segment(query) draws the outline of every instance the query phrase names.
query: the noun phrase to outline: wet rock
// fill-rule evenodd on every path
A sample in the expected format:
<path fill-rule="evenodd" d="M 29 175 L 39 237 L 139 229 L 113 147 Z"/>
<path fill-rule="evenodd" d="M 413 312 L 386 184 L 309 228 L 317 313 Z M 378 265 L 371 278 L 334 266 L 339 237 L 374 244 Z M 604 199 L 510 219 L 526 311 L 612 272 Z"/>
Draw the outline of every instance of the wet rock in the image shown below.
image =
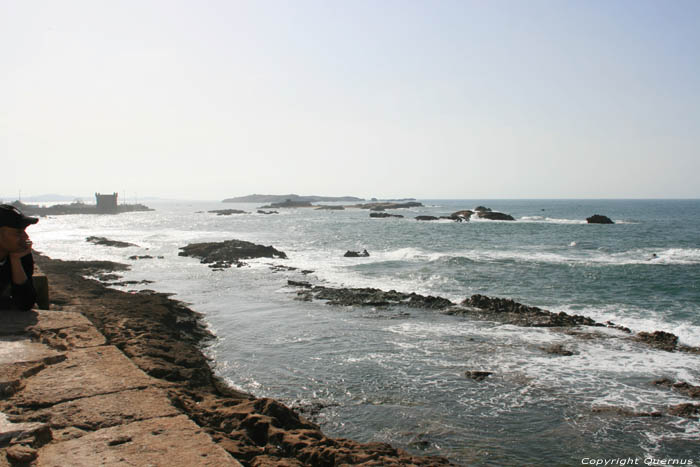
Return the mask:
<path fill-rule="evenodd" d="M 608 327 L 622 331 L 628 334 L 632 333 L 631 329 L 628 328 L 624 326 L 618 325 L 616 324 L 611 321 L 606 321 L 604 324 Z"/>
<path fill-rule="evenodd" d="M 369 257 L 370 255 L 366 249 L 361 252 L 347 250 L 343 257 Z"/>
<path fill-rule="evenodd" d="M 480 382 L 484 380 L 489 376 L 493 374 L 493 372 L 485 371 L 473 370 L 471 371 L 467 371 L 465 372 L 465 376 L 476 381 Z"/>
<path fill-rule="evenodd" d="M 439 219 L 438 217 L 426 215 L 420 215 L 415 217 L 415 219 L 419 221 L 434 221 Z"/>
<path fill-rule="evenodd" d="M 474 213 L 473 211 L 469 210 L 461 210 L 450 214 L 450 216 L 449 217 L 454 220 L 459 221 L 468 221 Z"/>
<path fill-rule="evenodd" d="M 303 275 L 307 275 L 316 272 L 312 270 L 303 270 L 299 272 Z"/>
<path fill-rule="evenodd" d="M 222 242 L 194 243 L 180 248 L 179 256 L 187 256 L 200 258 L 202 264 L 210 264 L 212 268 L 226 268 L 234 264 L 238 267 L 246 265 L 241 260 L 261 257 L 286 259 L 287 257 L 285 253 L 276 249 L 271 246 L 258 245 L 250 242 L 238 240 L 228 240 Z"/>
<path fill-rule="evenodd" d="M 129 257 L 130 260 L 149 259 L 154 259 L 154 257 L 149 255 L 140 255 L 142 256 L 137 255 L 133 255 Z"/>
<path fill-rule="evenodd" d="M 678 416 L 680 417 L 692 419 L 697 419 L 700 414 L 700 404 L 684 403 L 685 404 L 680 404 L 670 407 L 668 411 L 670 415 Z"/>
<path fill-rule="evenodd" d="M 261 209 L 257 210 L 257 213 L 260 214 L 270 215 L 271 214 L 277 214 L 280 212 L 276 211 L 268 211 L 260 210 Z"/>
<path fill-rule="evenodd" d="M 507 221 L 514 221 L 515 219 L 511 216 L 507 214 L 493 211 L 489 210 L 490 211 L 477 211 L 477 217 L 490 220 Z"/>
<path fill-rule="evenodd" d="M 658 349 L 668 351 L 675 351 L 678 343 L 678 337 L 674 334 L 662 331 L 654 331 L 653 333 L 641 332 L 637 334 L 636 339 Z"/>
<path fill-rule="evenodd" d="M 401 215 L 392 214 L 381 212 L 370 212 L 369 217 L 374 218 L 391 218 L 389 217 L 398 218 L 402 218 L 405 216 Z"/>
<path fill-rule="evenodd" d="M 211 210 L 207 212 L 212 213 L 214 213 L 218 215 L 218 216 L 222 216 L 226 215 L 226 216 L 234 214 L 248 214 L 246 211 L 234 209 L 225 209 L 221 210 Z"/>
<path fill-rule="evenodd" d="M 521 304 L 510 299 L 494 298 L 476 294 L 460 303 L 466 308 L 463 314 L 476 314 L 482 317 L 489 317 L 505 323 L 529 327 L 570 327 L 583 325 L 592 326 L 603 326 L 591 319 L 580 315 L 569 315 L 563 312 L 555 313 L 535 307 Z"/>
<path fill-rule="evenodd" d="M 303 281 L 288 280 L 287 282 L 289 286 L 298 287 L 308 288 L 312 288 L 313 286 L 309 282 Z"/>
<path fill-rule="evenodd" d="M 565 348 L 562 344 L 553 344 L 547 347 L 544 347 L 541 349 L 548 353 L 553 355 L 566 356 L 570 356 L 574 355 L 574 352 Z"/>
<path fill-rule="evenodd" d="M 279 265 L 274 265 L 269 268 L 274 272 L 289 271 L 293 271 L 297 270 L 297 268 L 289 266 Z"/>
<path fill-rule="evenodd" d="M 639 412 L 632 410 L 628 408 L 611 406 L 600 406 L 592 408 L 592 412 L 598 414 L 608 414 L 629 417 L 655 417 L 653 418 L 664 416 L 661 412 L 657 411 L 645 412 Z"/>
<path fill-rule="evenodd" d="M 336 288 L 316 286 L 304 293 L 304 300 L 314 299 L 321 300 L 327 300 L 328 304 L 346 306 L 371 306 L 375 307 L 404 306 L 415 308 L 438 309 L 446 308 L 455 305 L 450 301 L 441 297 L 425 296 L 413 293 L 403 293 L 392 290 L 388 292 L 373 288 Z M 288 281 L 288 285 L 297 286 L 295 281 Z M 307 287 L 304 282 L 300 287 Z"/>
<path fill-rule="evenodd" d="M 345 210 L 345 208 L 344 206 L 336 205 L 321 205 L 316 208 L 316 210 Z"/>
<path fill-rule="evenodd" d="M 98 245 L 109 246 L 118 248 L 137 247 L 139 246 L 131 243 L 113 240 L 108 239 L 104 237 L 92 236 L 86 237 L 86 241 Z"/>
<path fill-rule="evenodd" d="M 493 209 L 482 206 L 476 206 L 478 207 L 474 208 L 474 211 L 479 212 L 492 212 L 492 210 Z"/>
<path fill-rule="evenodd" d="M 670 388 L 678 392 L 694 399 L 700 399 L 700 386 L 692 385 L 686 382 L 673 382 L 668 379 L 664 378 L 653 381 L 654 385 L 666 387 Z"/>
<path fill-rule="evenodd" d="M 586 218 L 587 223 L 592 224 L 614 224 L 614 222 L 608 217 L 603 215 L 595 214 L 593 216 Z"/>

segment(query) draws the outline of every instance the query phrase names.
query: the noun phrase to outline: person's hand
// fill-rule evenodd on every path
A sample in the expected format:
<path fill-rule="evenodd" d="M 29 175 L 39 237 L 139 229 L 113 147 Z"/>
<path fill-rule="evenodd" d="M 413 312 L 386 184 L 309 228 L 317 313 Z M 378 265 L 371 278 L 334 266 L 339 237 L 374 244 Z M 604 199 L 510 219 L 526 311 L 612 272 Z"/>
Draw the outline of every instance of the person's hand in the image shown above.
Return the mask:
<path fill-rule="evenodd" d="M 10 253 L 10 258 L 19 259 L 30 254 L 31 252 L 33 242 L 27 238 L 19 248 L 15 251 Z"/>

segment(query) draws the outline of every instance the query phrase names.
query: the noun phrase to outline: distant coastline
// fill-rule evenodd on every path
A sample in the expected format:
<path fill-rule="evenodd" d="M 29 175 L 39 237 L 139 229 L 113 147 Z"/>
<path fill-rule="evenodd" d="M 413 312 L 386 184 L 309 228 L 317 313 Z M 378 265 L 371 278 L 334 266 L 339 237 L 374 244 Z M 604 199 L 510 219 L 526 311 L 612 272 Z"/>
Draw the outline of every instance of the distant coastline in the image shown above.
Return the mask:
<path fill-rule="evenodd" d="M 308 196 L 301 196 L 296 194 L 276 195 L 252 194 L 247 196 L 228 198 L 223 200 L 224 203 L 273 203 L 284 202 L 288 200 L 295 202 L 348 202 L 363 201 L 365 199 L 351 196 L 339 197 L 332 197 L 312 195 Z"/>

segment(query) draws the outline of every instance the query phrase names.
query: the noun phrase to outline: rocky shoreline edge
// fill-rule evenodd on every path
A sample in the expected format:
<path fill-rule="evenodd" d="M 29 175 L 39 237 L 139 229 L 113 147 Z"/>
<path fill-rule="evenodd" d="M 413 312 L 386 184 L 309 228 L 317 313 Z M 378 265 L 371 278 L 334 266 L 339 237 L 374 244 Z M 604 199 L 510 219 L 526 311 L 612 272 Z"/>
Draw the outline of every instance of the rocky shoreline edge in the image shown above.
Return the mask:
<path fill-rule="evenodd" d="M 112 289 L 89 277 L 127 269 L 126 265 L 105 261 L 63 261 L 36 254 L 35 263 L 49 277 L 51 310 L 74 312 L 84 315 L 104 337 L 109 348 L 116 347 L 149 377 L 157 381 L 157 389 L 165 392 L 170 405 L 162 416 L 185 416 L 192 421 L 231 457 L 231 465 L 262 466 L 400 465 L 405 466 L 451 465 L 447 459 L 440 457 L 415 456 L 384 443 L 360 443 L 352 440 L 326 437 L 318 426 L 290 408 L 273 399 L 261 398 L 235 390 L 215 375 L 212 363 L 203 352 L 203 347 L 214 337 L 202 324 L 201 315 L 165 294 L 147 290 L 131 293 Z M 17 380 L 0 395 L 0 409 L 12 424 L 43 423 L 47 430 L 60 429 L 63 436 L 79 441 L 83 436 L 133 422 L 133 414 L 121 417 L 114 415 L 108 419 L 102 416 L 99 425 L 83 421 L 66 422 L 66 413 L 55 411 L 51 403 L 22 401 L 24 380 L 46 371 L 46 367 L 62 363 L 59 357 L 56 362 L 47 360 L 33 370 L 21 371 Z M 44 429 L 25 442 L 13 444 L 6 439 L 0 442 L 0 465 L 35 465 L 36 454 L 29 451 L 51 442 Z M 49 347 L 66 350 L 70 336 L 55 332 L 32 336 Z M 109 442 L 110 446 L 128 445 L 133 439 L 127 435 Z M 136 390 L 129 396 L 136 399 L 149 397 L 148 390 Z M 107 367 L 103 378 L 120 378 Z M 131 400 L 123 402 L 130 406 L 150 403 Z M 156 436 L 159 430 L 153 430 L 148 436 Z M 213 458 L 200 465 L 212 465 Z M 174 458 L 173 465 L 181 465 Z"/>

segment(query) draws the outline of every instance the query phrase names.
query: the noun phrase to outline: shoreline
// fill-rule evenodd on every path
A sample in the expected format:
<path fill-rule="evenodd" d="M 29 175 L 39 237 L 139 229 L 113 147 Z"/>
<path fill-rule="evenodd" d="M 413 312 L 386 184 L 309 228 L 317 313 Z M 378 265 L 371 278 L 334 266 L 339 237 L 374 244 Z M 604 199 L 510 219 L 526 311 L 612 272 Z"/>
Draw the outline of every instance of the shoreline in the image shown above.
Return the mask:
<path fill-rule="evenodd" d="M 256 397 L 231 388 L 214 373 L 211 360 L 202 351 L 204 345 L 216 337 L 202 324 L 202 315 L 166 294 L 145 290 L 135 293 L 124 292 L 110 288 L 95 280 L 82 276 L 108 273 L 126 269 L 127 265 L 105 261 L 62 261 L 35 253 L 35 263 L 49 278 L 51 309 L 79 312 L 89 319 L 110 345 L 117 347 L 143 372 L 167 385 L 168 397 L 173 406 L 202 428 L 222 448 L 243 465 L 327 465 L 350 464 L 377 465 L 450 465 L 444 457 L 426 457 L 412 454 L 384 443 L 360 443 L 352 440 L 326 437 L 318 426 L 276 400 Z"/>

